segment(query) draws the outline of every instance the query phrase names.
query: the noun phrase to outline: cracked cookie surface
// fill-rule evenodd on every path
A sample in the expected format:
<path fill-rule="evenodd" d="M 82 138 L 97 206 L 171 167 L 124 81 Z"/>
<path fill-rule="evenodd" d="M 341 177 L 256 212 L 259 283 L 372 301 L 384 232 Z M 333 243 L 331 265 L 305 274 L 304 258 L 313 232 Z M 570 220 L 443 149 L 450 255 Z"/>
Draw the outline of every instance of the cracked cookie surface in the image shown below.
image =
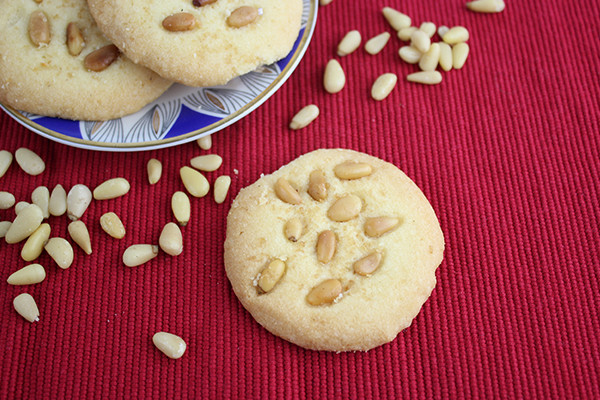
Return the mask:
<path fill-rule="evenodd" d="M 274 334 L 305 348 L 334 351 L 368 350 L 393 340 L 401 330 L 409 327 L 436 284 L 435 271 L 443 259 L 444 239 L 436 215 L 420 189 L 401 171 L 391 164 L 366 154 L 344 149 L 323 149 L 306 154 L 241 190 L 232 205 L 227 222 L 227 235 L 225 243 L 225 268 L 234 291 L 243 305 L 261 325 Z"/>

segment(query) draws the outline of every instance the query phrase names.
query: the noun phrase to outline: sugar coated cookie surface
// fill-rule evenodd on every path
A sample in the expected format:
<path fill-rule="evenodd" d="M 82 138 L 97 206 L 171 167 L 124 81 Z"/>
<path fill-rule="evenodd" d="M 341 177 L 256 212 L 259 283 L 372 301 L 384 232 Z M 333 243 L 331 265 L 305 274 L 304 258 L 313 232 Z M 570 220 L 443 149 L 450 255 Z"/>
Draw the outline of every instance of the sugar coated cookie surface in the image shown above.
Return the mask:
<path fill-rule="evenodd" d="M 110 44 L 97 27 L 88 10 L 85 0 L 44 0 L 38 4 L 33 0 L 0 0 L 0 79 L 0 102 L 30 113 L 80 120 L 104 120 L 116 118 L 135 112 L 161 95 L 172 84 L 149 70 L 131 62 L 112 47 L 105 48 L 104 53 L 88 57 L 91 53 Z"/>
<path fill-rule="evenodd" d="M 162 76 L 189 86 L 208 86 L 224 84 L 233 78 L 251 71 L 263 64 L 270 64 L 286 56 L 291 50 L 299 32 L 302 12 L 302 0 L 133 0 L 129 1 L 113 0 L 88 0 L 89 5 L 94 17 L 105 34 L 129 57 L 135 62 L 147 66 Z"/>
<path fill-rule="evenodd" d="M 436 284 L 435 272 L 443 258 L 444 238 L 434 211 L 420 189 L 396 166 L 366 154 L 344 149 L 326 149 L 306 154 L 241 190 L 233 203 L 228 217 L 225 256 L 226 273 L 239 300 L 258 322 L 272 333 L 305 348 L 334 351 L 368 350 L 393 340 L 400 331 L 409 327 Z"/>

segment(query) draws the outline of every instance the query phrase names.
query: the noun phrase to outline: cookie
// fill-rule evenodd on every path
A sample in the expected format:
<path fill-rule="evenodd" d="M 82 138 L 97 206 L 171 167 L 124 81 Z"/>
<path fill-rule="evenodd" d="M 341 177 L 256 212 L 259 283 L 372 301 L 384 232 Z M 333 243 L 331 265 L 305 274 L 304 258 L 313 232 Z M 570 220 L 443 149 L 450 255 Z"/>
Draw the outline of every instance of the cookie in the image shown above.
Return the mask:
<path fill-rule="evenodd" d="M 107 47 L 110 43 L 96 26 L 88 10 L 85 0 L 44 0 L 39 4 L 32 0 L 0 0 L 0 36 L 4 38 L 0 42 L 0 102 L 20 110 L 35 114 L 79 120 L 107 120 L 133 113 L 158 97 L 172 84 L 150 70 L 135 64 L 119 53 L 115 46 Z M 92 53 L 102 48 L 105 54 Z"/>
<path fill-rule="evenodd" d="M 142 0 L 123 1 L 119 0 L 88 0 L 92 14 L 100 27 L 111 40 L 133 61 L 152 69 L 164 77 L 191 86 L 210 86 L 224 84 L 233 78 L 251 71 L 264 64 L 270 64 L 286 56 L 292 48 L 300 29 L 302 9 L 302 0 L 181 0 L 174 1 Z"/>
<path fill-rule="evenodd" d="M 435 271 L 443 259 L 444 238 L 434 211 L 420 189 L 396 166 L 369 155 L 345 149 L 322 149 L 306 154 L 241 190 L 233 202 L 228 216 L 224 258 L 226 272 L 235 293 L 242 304 L 262 326 L 274 334 L 302 347 L 316 350 L 341 351 L 368 350 L 393 340 L 400 331 L 409 327 L 436 285 Z"/>

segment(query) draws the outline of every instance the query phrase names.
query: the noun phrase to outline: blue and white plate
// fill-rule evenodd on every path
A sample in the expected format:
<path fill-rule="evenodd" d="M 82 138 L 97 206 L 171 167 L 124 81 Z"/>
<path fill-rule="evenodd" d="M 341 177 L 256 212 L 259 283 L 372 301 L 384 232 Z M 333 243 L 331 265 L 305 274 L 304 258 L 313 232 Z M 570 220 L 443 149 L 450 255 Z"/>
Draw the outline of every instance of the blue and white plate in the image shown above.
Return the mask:
<path fill-rule="evenodd" d="M 224 86 L 196 88 L 175 84 L 159 98 L 136 113 L 117 119 L 99 122 L 89 121 L 75 121 L 48 117 L 22 112 L 1 104 L 0 105 L 10 116 L 29 129 L 45 137 L 64 144 L 87 149 L 111 151 L 135 151 L 162 148 L 185 143 L 216 132 L 230 125 L 247 115 L 263 103 L 280 88 L 297 66 L 308 47 L 316 24 L 317 14 L 317 0 L 303 0 L 303 10 L 301 30 L 292 50 L 287 57 L 273 64 L 260 67 L 254 71 L 234 79 Z"/>

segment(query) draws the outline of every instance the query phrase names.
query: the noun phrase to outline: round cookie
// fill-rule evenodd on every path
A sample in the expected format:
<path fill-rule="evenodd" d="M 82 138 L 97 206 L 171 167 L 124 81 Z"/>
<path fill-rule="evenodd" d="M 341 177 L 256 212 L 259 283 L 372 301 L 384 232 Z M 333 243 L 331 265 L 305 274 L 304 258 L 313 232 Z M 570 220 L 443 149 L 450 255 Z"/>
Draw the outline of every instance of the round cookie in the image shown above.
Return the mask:
<path fill-rule="evenodd" d="M 234 77 L 247 73 L 264 64 L 270 64 L 286 56 L 292 48 L 300 29 L 302 9 L 302 0 L 218 0 L 214 1 L 182 0 L 133 0 L 129 1 L 113 0 L 88 0 L 91 12 L 100 27 L 111 40 L 133 61 L 152 69 L 164 77 L 191 86 L 209 86 L 225 84 Z M 169 31 L 163 25 L 163 21 L 170 16 L 186 12 L 194 23 L 188 31 Z M 251 7 L 257 15 L 256 19 L 244 26 L 234 28 L 228 21 L 229 17 L 242 6 Z M 210 3 L 199 6 L 193 4 Z"/>
<path fill-rule="evenodd" d="M 43 0 L 39 5 L 33 0 L 0 0 L 0 35 L 3 39 L 0 43 L 0 102 L 20 110 L 42 115 L 79 120 L 107 120 L 133 113 L 158 97 L 172 84 L 148 69 L 133 63 L 121 55 L 105 69 L 97 72 L 90 70 L 83 65 L 87 55 L 96 50 L 110 44 L 97 27 L 88 10 L 85 0 Z M 49 25 L 50 41 L 36 46 L 30 36 L 30 22 L 32 14 L 42 11 Z M 82 34 L 84 45 L 79 55 L 71 55 L 67 43 L 67 26 L 73 22 Z M 77 46 L 71 46 L 73 54 L 77 53 Z M 43 39 L 44 35 L 33 35 Z"/>
<path fill-rule="evenodd" d="M 274 334 L 307 349 L 337 351 L 368 350 L 393 340 L 399 332 L 410 325 L 431 293 L 436 283 L 435 271 L 443 259 L 444 238 L 434 211 L 420 189 L 396 166 L 366 154 L 344 149 L 322 149 L 306 154 L 241 190 L 232 204 L 228 217 L 224 261 L 227 275 L 237 296 L 243 305 L 261 325 Z M 302 225 L 301 233 L 293 226 L 296 218 Z M 324 281 L 326 286 L 316 290 Z"/>

